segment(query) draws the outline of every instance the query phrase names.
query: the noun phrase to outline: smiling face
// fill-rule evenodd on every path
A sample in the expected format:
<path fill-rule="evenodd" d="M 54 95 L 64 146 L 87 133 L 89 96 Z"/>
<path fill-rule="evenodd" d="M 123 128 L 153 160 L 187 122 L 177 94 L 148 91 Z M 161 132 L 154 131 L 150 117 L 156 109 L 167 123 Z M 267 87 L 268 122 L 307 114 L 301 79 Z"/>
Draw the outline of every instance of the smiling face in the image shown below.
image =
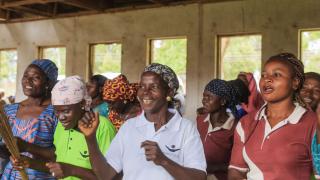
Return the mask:
<path fill-rule="evenodd" d="M 54 109 L 56 117 L 58 117 L 58 118 L 65 130 L 70 130 L 68 129 L 76 128 L 78 124 L 78 121 L 82 118 L 82 114 L 84 114 L 80 112 L 84 111 L 81 108 L 82 105 L 81 102 L 76 104 L 70 105 L 54 105 Z"/>
<path fill-rule="evenodd" d="M 307 103 L 311 108 L 311 109 L 315 111 L 318 103 L 320 102 L 320 83 L 317 79 L 311 78 L 306 78 L 306 79 L 300 93 L 300 95 L 306 104 Z"/>
<path fill-rule="evenodd" d="M 46 92 L 46 88 L 48 88 L 48 81 L 47 77 L 41 70 L 41 69 L 34 65 L 29 65 L 31 66 L 28 66 L 23 75 L 22 82 L 22 87 L 24 94 L 24 95 L 32 97 L 39 97 L 44 96 Z"/>
<path fill-rule="evenodd" d="M 223 99 L 218 96 L 214 94 L 209 91 L 205 90 L 203 93 L 203 97 L 202 102 L 204 110 L 207 113 L 212 113 L 216 112 L 220 110 L 222 106 L 221 106 Z"/>
<path fill-rule="evenodd" d="M 300 81 L 296 79 L 298 78 L 293 78 L 292 71 L 289 66 L 289 65 L 284 62 L 279 61 L 281 60 L 273 59 L 275 60 L 270 60 L 266 63 L 262 73 L 259 85 L 260 86 L 261 94 L 263 98 L 265 101 L 273 103 L 273 102 L 277 102 L 290 98 L 292 99 L 294 91 L 297 89 L 299 82 Z"/>
<path fill-rule="evenodd" d="M 167 96 L 171 94 L 171 92 L 169 92 L 169 88 L 161 78 L 159 75 L 153 72 L 144 72 L 141 77 L 140 83 L 140 87 L 137 94 L 141 106 L 145 113 L 151 113 L 151 114 L 159 112 L 161 109 L 166 108 L 168 107 L 168 103 L 166 99 Z"/>

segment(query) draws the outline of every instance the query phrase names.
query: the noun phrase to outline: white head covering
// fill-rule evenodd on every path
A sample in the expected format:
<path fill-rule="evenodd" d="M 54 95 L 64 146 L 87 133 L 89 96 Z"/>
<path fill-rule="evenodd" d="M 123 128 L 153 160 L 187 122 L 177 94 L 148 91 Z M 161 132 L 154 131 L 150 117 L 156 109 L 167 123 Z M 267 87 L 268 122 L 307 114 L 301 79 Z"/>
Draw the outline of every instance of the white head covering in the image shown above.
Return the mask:
<path fill-rule="evenodd" d="M 52 90 L 52 105 L 69 105 L 76 104 L 84 100 L 86 101 L 86 109 L 88 109 L 89 108 L 92 101 L 91 97 L 89 96 L 84 82 L 81 77 L 77 76 L 71 76 L 64 79 L 60 81 L 56 84 Z"/>

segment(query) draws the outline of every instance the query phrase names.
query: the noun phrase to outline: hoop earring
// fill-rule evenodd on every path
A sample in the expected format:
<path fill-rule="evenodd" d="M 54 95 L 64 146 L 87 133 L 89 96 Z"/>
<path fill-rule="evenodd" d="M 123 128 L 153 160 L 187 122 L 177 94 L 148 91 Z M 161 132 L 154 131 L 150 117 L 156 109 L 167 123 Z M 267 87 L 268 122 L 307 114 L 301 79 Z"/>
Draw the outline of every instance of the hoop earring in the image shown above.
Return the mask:
<path fill-rule="evenodd" d="M 168 96 L 167 95 L 166 99 L 168 102 L 172 101 L 172 97 Z"/>

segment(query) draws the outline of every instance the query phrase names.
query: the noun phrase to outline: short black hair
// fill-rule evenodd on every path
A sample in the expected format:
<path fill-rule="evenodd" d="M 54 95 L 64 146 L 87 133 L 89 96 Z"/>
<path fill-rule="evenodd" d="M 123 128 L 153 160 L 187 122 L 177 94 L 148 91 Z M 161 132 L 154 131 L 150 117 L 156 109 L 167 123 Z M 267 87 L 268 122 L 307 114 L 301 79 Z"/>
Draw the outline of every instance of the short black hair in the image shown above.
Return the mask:
<path fill-rule="evenodd" d="M 320 81 L 320 74 L 315 72 L 309 72 L 305 73 L 305 79 L 310 79 L 308 78 L 313 79 L 314 79 L 318 81 L 319 83 Z"/>
<path fill-rule="evenodd" d="M 96 82 L 98 87 L 98 88 L 102 88 L 104 85 L 106 80 L 108 80 L 108 78 L 100 74 L 95 74 L 97 75 L 93 75 L 90 79 L 90 81 Z"/>

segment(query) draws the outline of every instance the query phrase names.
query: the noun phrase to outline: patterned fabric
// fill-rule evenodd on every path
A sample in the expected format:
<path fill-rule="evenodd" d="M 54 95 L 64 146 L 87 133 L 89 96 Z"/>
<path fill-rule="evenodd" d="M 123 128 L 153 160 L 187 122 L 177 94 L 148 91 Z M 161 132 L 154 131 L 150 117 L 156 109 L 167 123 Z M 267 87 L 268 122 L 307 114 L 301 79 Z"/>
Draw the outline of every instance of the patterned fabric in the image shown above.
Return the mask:
<path fill-rule="evenodd" d="M 231 108 L 230 109 L 233 115 L 237 118 L 238 118 L 238 115 L 236 105 L 239 103 L 237 99 L 236 98 L 236 90 L 230 85 L 225 81 L 220 79 L 215 79 L 211 81 L 206 85 L 205 90 L 210 92 L 220 97 L 225 99 L 226 101 L 227 108 Z"/>
<path fill-rule="evenodd" d="M 35 65 L 38 67 L 44 72 L 51 82 L 55 83 L 57 81 L 58 73 L 58 69 L 54 62 L 48 59 L 36 59 L 30 64 Z"/>
<path fill-rule="evenodd" d="M 136 83 L 129 83 L 126 77 L 126 76 L 122 75 L 122 74 L 111 80 L 107 80 L 103 88 L 103 98 L 105 101 L 109 101 L 113 102 L 118 101 L 135 101 L 136 99 L 138 87 L 138 84 Z"/>
<path fill-rule="evenodd" d="M 116 129 L 118 131 L 122 125 L 122 123 L 123 125 L 126 119 L 120 116 L 119 113 L 115 112 L 117 111 L 111 110 L 109 112 L 109 119 L 112 123 Z"/>
<path fill-rule="evenodd" d="M 52 93 L 52 104 L 55 105 L 69 105 L 76 104 L 84 100 L 86 101 L 86 109 L 88 109 L 89 108 L 92 101 L 91 97 L 88 94 L 84 81 L 78 76 L 70 76 L 58 82 L 54 87 L 51 93 Z"/>
<path fill-rule="evenodd" d="M 94 111 L 99 113 L 99 115 L 100 115 L 107 118 L 109 113 L 109 108 L 107 103 L 105 102 L 104 102 L 100 104 L 94 108 Z"/>
<path fill-rule="evenodd" d="M 315 173 L 318 175 L 320 174 L 320 146 L 317 142 L 317 135 L 315 134 L 312 141 L 312 145 L 311 147 L 312 151 L 312 155 L 314 168 Z"/>
<path fill-rule="evenodd" d="M 261 95 L 258 90 L 257 88 L 257 84 L 252 73 L 245 73 L 246 78 L 248 82 L 249 83 L 248 88 L 250 92 L 250 96 L 248 98 L 248 103 L 246 104 L 242 103 L 241 105 L 244 110 L 249 113 L 254 111 L 260 109 L 260 107 L 264 104 L 264 100 L 262 99 Z"/>
<path fill-rule="evenodd" d="M 35 144 L 42 147 L 53 147 L 53 137 L 54 133 L 57 123 L 57 119 L 54 115 L 53 105 L 50 105 L 40 114 L 38 118 L 23 120 L 16 117 L 17 112 L 20 104 L 13 104 L 5 106 L 5 111 L 9 119 L 9 123 L 12 128 L 13 135 L 22 139 L 30 143 Z M 20 175 L 18 171 L 14 170 L 10 161 L 6 166 L 3 175 L 1 179 L 4 180 L 14 180 L 21 179 Z M 40 179 L 38 180 L 47 179 L 55 179 L 49 174 L 31 169 L 26 169 L 29 179 Z M 22 153 L 27 156 L 32 157 L 32 155 L 28 153 Z"/>
<path fill-rule="evenodd" d="M 146 67 L 145 66 L 144 72 L 153 72 L 157 74 L 168 84 L 169 88 L 171 88 L 174 92 L 175 94 L 179 87 L 179 82 L 177 76 L 173 70 L 169 67 L 168 66 L 157 63 L 153 63 Z"/>

